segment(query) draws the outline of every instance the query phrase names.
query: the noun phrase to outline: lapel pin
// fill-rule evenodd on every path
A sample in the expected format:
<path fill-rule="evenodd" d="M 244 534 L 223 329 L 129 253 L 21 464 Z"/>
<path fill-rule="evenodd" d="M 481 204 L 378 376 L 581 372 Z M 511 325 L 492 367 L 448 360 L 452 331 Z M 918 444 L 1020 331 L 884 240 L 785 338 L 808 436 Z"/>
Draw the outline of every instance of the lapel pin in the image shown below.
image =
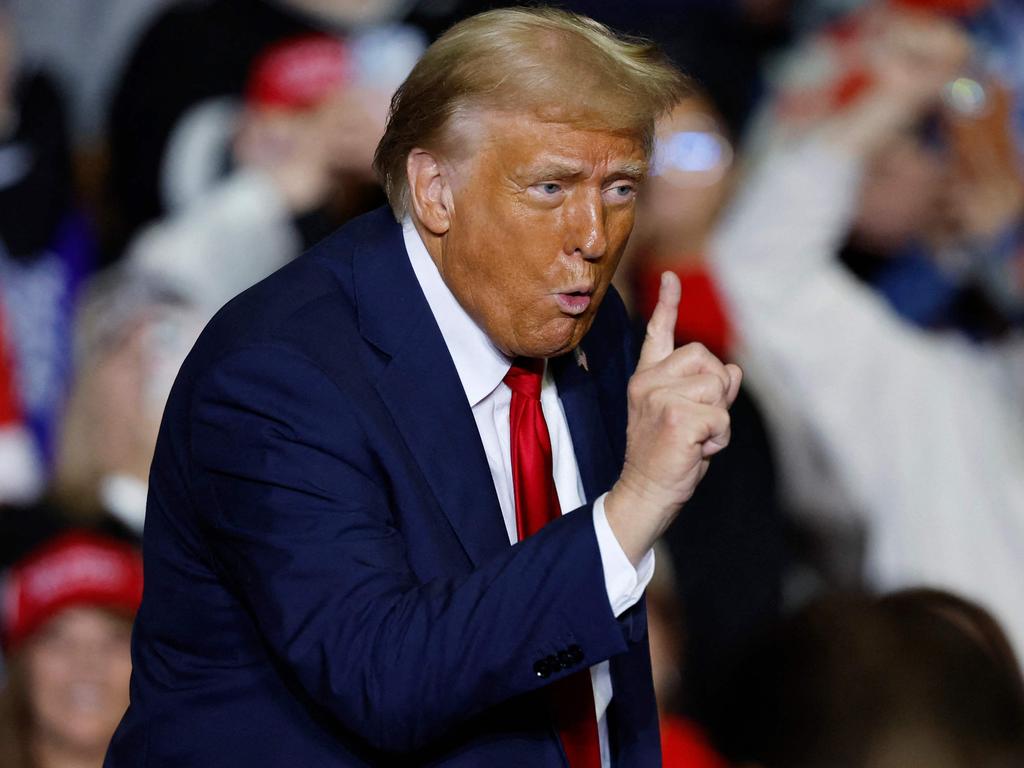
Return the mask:
<path fill-rule="evenodd" d="M 589 373 L 588 361 L 585 353 L 580 346 L 574 349 L 574 354 L 577 365 L 585 371 Z"/>

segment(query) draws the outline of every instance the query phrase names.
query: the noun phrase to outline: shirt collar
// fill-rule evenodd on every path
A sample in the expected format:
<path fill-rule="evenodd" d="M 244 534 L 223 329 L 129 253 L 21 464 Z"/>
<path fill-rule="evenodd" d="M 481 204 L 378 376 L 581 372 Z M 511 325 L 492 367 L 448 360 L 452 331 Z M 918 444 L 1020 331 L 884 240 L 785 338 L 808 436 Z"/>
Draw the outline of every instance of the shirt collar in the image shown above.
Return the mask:
<path fill-rule="evenodd" d="M 470 406 L 474 407 L 492 392 L 501 382 L 511 366 L 511 359 L 499 350 L 459 303 L 444 281 L 410 217 L 403 219 L 403 234 L 405 245 L 413 270 L 443 337 L 455 366 Z"/>

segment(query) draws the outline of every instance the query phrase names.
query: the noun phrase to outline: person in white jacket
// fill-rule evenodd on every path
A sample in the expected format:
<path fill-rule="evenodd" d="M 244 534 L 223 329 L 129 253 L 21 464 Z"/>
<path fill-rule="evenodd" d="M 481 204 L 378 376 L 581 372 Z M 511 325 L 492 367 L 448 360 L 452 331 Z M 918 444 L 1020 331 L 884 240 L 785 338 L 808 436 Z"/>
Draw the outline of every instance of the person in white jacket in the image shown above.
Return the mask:
<path fill-rule="evenodd" d="M 936 103 L 944 85 L 966 58 L 966 40 L 947 22 L 918 18 L 893 27 L 875 59 L 875 87 L 836 119 L 825 121 L 769 149 L 744 185 L 712 246 L 714 265 L 744 349 L 744 369 L 772 419 L 791 491 L 807 506 L 854 511 L 867 526 L 866 580 L 881 589 L 923 584 L 948 588 L 988 606 L 1006 626 L 1019 656 L 1024 654 L 1024 339 L 1019 335 L 980 345 L 958 335 L 925 331 L 903 321 L 884 299 L 843 267 L 836 256 L 856 216 L 864 171 L 873 154 Z"/>

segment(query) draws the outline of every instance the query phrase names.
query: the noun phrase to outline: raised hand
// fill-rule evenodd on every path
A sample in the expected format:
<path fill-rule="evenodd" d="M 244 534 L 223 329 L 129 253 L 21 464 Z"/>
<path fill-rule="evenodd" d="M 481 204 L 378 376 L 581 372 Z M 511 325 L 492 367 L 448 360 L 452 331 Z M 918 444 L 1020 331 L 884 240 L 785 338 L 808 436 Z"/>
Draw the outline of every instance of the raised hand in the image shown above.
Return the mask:
<path fill-rule="evenodd" d="M 622 474 L 604 502 L 608 522 L 630 560 L 637 564 L 690 497 L 707 470 L 710 458 L 728 445 L 730 433 L 729 408 L 737 396 L 742 375 L 737 365 L 724 365 L 701 344 L 691 344 L 675 349 L 674 332 L 680 298 L 680 283 L 675 273 L 667 272 L 662 275 L 659 300 L 648 325 L 638 367 L 629 384 L 626 458 Z"/>
<path fill-rule="evenodd" d="M 912 126 L 939 105 L 943 89 L 948 82 L 955 78 L 971 56 L 972 49 L 969 37 L 954 21 L 941 15 L 921 13 L 879 6 L 865 16 L 863 63 L 872 85 L 847 108 L 827 121 L 826 129 L 837 141 L 860 153 L 873 152 Z"/>
<path fill-rule="evenodd" d="M 1008 89 L 993 78 L 984 83 L 985 107 L 975 113 L 960 112 L 948 105 L 943 113 L 943 123 L 952 154 L 952 174 L 945 188 L 946 216 L 953 236 L 969 245 L 989 242 L 1006 233 L 1024 214 L 1024 180 L 1016 159 L 1017 152 L 1013 131 L 1014 116 L 1012 98 Z"/>

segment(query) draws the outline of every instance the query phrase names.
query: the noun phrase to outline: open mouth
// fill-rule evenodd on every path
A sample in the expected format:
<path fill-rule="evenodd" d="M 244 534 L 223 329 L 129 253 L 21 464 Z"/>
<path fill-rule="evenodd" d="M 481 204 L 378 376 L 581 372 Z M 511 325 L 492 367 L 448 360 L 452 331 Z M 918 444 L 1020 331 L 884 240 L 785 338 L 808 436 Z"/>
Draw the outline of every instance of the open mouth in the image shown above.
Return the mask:
<path fill-rule="evenodd" d="M 556 298 L 561 310 L 566 313 L 572 315 L 578 315 L 584 312 L 589 306 L 592 299 L 591 293 L 586 291 L 574 291 L 556 294 Z"/>

